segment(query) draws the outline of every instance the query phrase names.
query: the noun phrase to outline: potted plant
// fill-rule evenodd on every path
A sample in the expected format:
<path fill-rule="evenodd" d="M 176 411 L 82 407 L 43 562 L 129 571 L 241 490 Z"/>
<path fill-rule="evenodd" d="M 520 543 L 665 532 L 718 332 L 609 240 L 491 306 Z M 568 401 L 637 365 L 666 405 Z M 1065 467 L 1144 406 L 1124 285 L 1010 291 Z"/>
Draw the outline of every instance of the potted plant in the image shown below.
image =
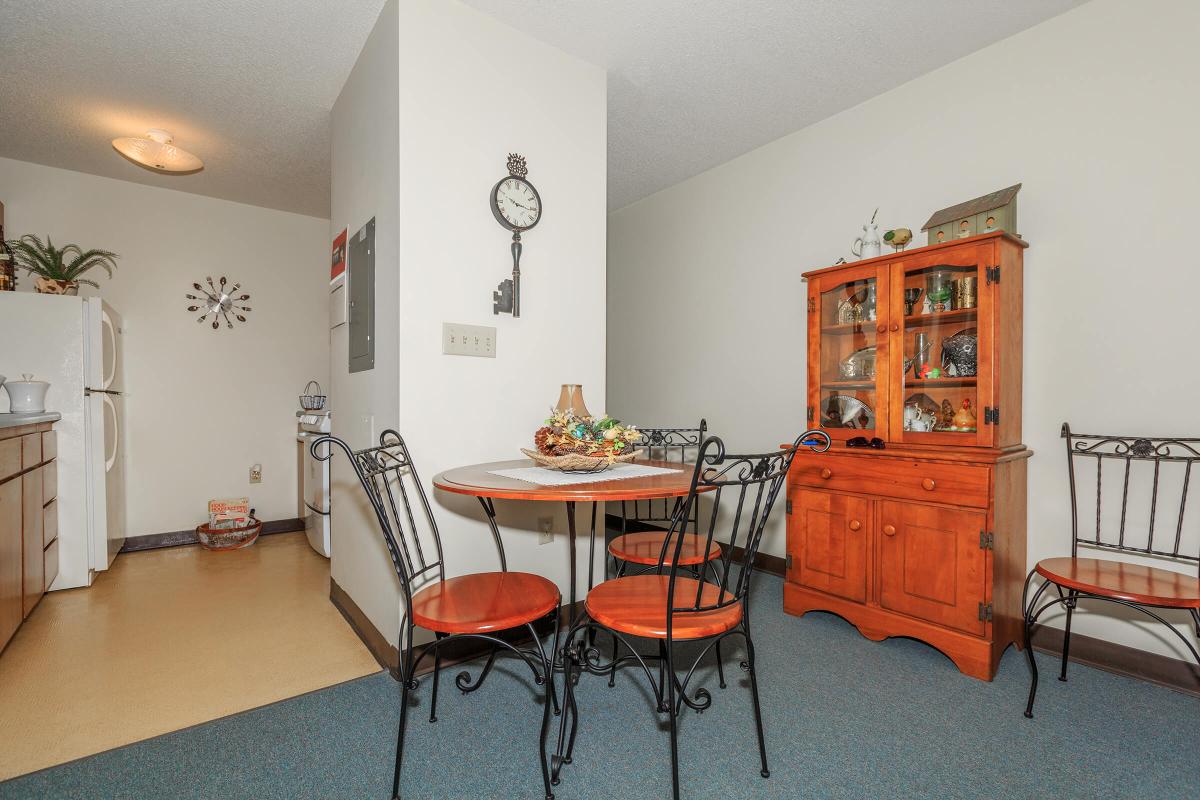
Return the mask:
<path fill-rule="evenodd" d="M 100 284 L 80 276 L 97 267 L 104 269 L 111 279 L 118 255 L 109 251 L 98 249 L 84 250 L 73 243 L 56 249 L 48 235 L 44 243 L 35 235 L 27 234 L 16 240 L 7 241 L 16 265 L 35 276 L 35 286 L 38 293 L 76 295 L 80 282 L 98 288 Z"/>

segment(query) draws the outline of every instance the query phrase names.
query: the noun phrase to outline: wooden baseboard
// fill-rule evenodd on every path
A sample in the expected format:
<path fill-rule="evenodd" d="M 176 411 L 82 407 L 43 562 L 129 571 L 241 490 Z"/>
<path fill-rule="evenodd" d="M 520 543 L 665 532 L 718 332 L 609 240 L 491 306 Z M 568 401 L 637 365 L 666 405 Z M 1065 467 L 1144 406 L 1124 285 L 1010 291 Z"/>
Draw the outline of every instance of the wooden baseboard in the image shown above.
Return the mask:
<path fill-rule="evenodd" d="M 1200 696 L 1200 666 L 1190 662 L 1133 648 L 1105 640 L 1072 633 L 1069 660 L 1117 674 L 1135 678 L 1195 696 Z M 1061 656 L 1064 633 L 1061 628 L 1039 625 L 1033 632 L 1033 646 L 1035 650 L 1057 656 Z M 1057 678 L 1057 666 L 1053 674 Z M 1044 667 L 1038 671 L 1045 673 Z"/>
<path fill-rule="evenodd" d="M 198 536 L 193 529 L 128 537 L 119 553 L 134 552 L 168 547 L 185 546 L 198 544 Z M 300 531 L 305 530 L 305 521 L 299 518 L 265 521 L 259 536 Z"/>
<path fill-rule="evenodd" d="M 330 600 L 375 658 L 377 662 L 395 678 L 399 678 L 399 651 L 371 622 L 348 594 L 331 578 Z M 490 644 L 481 640 L 461 639 L 444 646 L 441 654 L 443 669 L 482 657 L 490 651 Z M 518 646 L 528 644 L 530 640 L 522 628 L 499 633 L 497 637 Z M 423 661 L 417 671 L 418 676 L 432 672 L 434 662 L 430 658 Z M 564 606 L 563 625 L 572 616 Z M 544 637 L 552 631 L 553 625 L 539 633 Z M 582 607 L 582 600 L 576 606 Z"/>

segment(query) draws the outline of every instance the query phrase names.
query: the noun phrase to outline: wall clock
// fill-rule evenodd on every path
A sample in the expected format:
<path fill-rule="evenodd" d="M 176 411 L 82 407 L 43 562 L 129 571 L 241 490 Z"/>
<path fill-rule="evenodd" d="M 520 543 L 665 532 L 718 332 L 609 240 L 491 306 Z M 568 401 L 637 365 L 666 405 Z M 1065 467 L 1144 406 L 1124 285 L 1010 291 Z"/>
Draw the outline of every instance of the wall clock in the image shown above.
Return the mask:
<path fill-rule="evenodd" d="M 216 284 L 210 276 L 206 278 L 208 289 L 197 282 L 192 287 L 201 295 L 186 294 L 187 299 L 200 302 L 187 308 L 189 312 L 203 312 L 197 319 L 197 323 L 211 322 L 212 329 L 218 330 L 222 319 L 228 328 L 234 328 L 234 319 L 245 324 L 247 320 L 245 314 L 250 312 L 251 308 L 241 304 L 250 299 L 249 294 L 235 294 L 241 287 L 241 283 L 235 283 L 231 288 L 227 288 L 227 279 L 223 275 Z"/>
<path fill-rule="evenodd" d="M 501 282 L 497 291 L 493 292 L 494 314 L 511 313 L 513 317 L 520 317 L 520 260 L 522 252 L 521 234 L 533 228 L 540 220 L 542 212 L 541 198 L 536 189 L 527 179 L 528 170 L 525 158 L 519 154 L 510 153 L 507 160 L 508 175 L 496 183 L 491 192 L 490 200 L 492 213 L 501 226 L 513 233 L 510 247 L 513 263 L 512 277 Z"/>

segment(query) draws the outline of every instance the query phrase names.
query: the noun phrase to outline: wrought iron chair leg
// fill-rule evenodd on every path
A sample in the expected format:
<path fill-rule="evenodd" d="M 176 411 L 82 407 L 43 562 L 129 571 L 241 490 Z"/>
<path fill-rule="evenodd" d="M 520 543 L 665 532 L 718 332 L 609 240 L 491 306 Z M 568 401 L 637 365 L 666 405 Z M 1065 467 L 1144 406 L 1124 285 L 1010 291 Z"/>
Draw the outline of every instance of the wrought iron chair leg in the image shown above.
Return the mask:
<path fill-rule="evenodd" d="M 761 769 L 760 773 L 763 778 L 769 778 L 770 774 L 765 749 L 765 740 L 762 722 L 761 707 L 757 684 L 755 651 L 748 627 L 745 628 L 748 667 L 758 741 L 760 752 Z"/>
<path fill-rule="evenodd" d="M 611 659 L 611 664 L 608 681 L 608 687 L 611 688 L 615 687 L 615 677 L 617 666 L 617 660 L 619 644 L 619 639 L 615 636 L 613 636 Z"/>
<path fill-rule="evenodd" d="M 680 800 L 679 775 L 678 734 L 677 726 L 678 710 L 676 700 L 675 672 L 671 654 L 673 648 L 659 639 L 663 657 L 659 665 L 665 664 L 667 692 L 667 710 L 669 715 L 670 743 L 673 800 Z"/>
<path fill-rule="evenodd" d="M 718 639 L 714 647 L 717 665 L 717 669 L 719 680 L 719 687 L 723 689 L 727 688 L 727 685 L 724 673 L 723 664 L 723 660 L 721 650 L 721 643 Z"/>
<path fill-rule="evenodd" d="M 545 796 L 546 800 L 554 800 L 554 795 L 551 788 L 551 781 L 546 744 L 552 716 L 552 708 L 557 714 L 557 702 L 554 687 L 554 669 L 553 665 L 557 643 L 561 611 L 557 610 L 553 615 L 555 627 L 554 646 L 548 654 L 542 649 L 539 642 L 539 651 L 542 656 L 542 664 L 545 687 L 543 718 L 538 741 L 538 754 L 542 773 Z M 536 632 L 531 624 L 530 629 L 536 637 Z"/>
<path fill-rule="evenodd" d="M 1035 701 L 1038 682 L 1038 671 L 1031 641 L 1031 635 L 1034 622 L 1030 615 L 1030 607 L 1025 609 L 1023 633 L 1024 646 L 1030 670 L 1031 682 L 1024 717 L 1033 718 L 1032 709 Z"/>
<path fill-rule="evenodd" d="M 437 723 L 437 718 L 436 713 L 441 663 L 441 648 L 439 647 L 435 650 L 432 689 L 432 694 L 430 708 L 430 723 Z M 445 634 L 439 633 L 435 637 L 439 641 L 445 638 Z"/>
<path fill-rule="evenodd" d="M 1071 631 L 1071 626 L 1073 613 L 1077 604 L 1078 591 L 1074 590 L 1069 590 L 1066 602 L 1066 618 L 1061 663 L 1061 672 L 1058 680 L 1063 682 L 1067 682 L 1067 671 Z"/>
<path fill-rule="evenodd" d="M 473 692 L 479 689 L 492 670 L 499 647 L 494 644 L 489 653 L 487 660 L 475 682 L 471 682 L 469 672 L 465 670 L 461 672 L 456 676 L 455 681 L 456 686 L 465 694 Z"/>
<path fill-rule="evenodd" d="M 413 674 L 412 631 L 410 627 L 408 634 L 407 641 L 409 645 L 403 656 L 403 664 L 401 672 L 401 706 L 397 737 L 397 741 L 392 796 L 394 800 L 400 800 L 400 781 L 409 699 L 409 694 L 413 687 Z M 405 641 L 403 636 L 401 644 Z"/>
<path fill-rule="evenodd" d="M 664 640 L 658 640 L 658 649 L 659 653 L 658 664 L 658 678 L 660 687 L 666 685 L 666 669 L 668 660 L 667 653 L 667 649 Z M 662 712 L 668 710 L 660 704 L 665 700 L 665 694 L 660 703 L 659 711 Z"/>

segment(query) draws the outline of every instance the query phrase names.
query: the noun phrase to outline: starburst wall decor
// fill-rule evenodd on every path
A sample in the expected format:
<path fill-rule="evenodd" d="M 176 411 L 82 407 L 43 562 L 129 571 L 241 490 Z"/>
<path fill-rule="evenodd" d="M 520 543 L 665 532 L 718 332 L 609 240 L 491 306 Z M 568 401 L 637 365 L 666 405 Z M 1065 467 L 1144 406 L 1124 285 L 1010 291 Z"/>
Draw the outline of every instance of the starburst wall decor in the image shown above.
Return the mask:
<path fill-rule="evenodd" d="M 228 328 L 234 328 L 234 319 L 243 323 L 247 322 L 246 314 L 250 312 L 252 308 L 241 304 L 250 299 L 250 294 L 236 294 L 241 287 L 240 282 L 227 289 L 227 279 L 222 275 L 216 284 L 210 276 L 206 278 L 208 289 L 197 282 L 192 287 L 201 295 L 185 294 L 188 300 L 199 301 L 199 305 L 188 306 L 188 312 L 202 312 L 196 321 L 201 324 L 211 320 L 211 329 L 218 330 L 223 319 Z"/>

